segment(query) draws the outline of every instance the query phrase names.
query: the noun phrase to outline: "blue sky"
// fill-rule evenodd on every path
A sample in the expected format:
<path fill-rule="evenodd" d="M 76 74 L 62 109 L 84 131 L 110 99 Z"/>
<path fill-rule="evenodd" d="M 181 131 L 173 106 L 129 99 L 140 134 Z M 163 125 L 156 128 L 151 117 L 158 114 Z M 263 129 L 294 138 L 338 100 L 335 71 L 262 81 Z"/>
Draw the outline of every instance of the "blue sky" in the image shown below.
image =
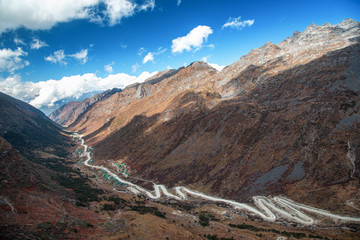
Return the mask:
<path fill-rule="evenodd" d="M 277 43 L 292 35 L 295 30 L 302 31 L 312 23 L 320 25 L 327 22 L 335 24 L 347 18 L 359 21 L 360 5 L 359 1 L 340 0 L 336 1 L 275 1 L 205 0 L 83 0 L 79 1 L 65 0 L 32 0 L 28 1 L 0 0 L 0 91 L 28 102 L 47 113 L 67 101 L 82 98 L 86 93 L 102 91 L 114 87 L 123 87 L 137 81 L 142 81 L 156 72 L 171 68 L 177 68 L 195 61 L 203 60 L 221 67 L 232 63 L 254 48 L 260 47 L 268 41 Z"/>

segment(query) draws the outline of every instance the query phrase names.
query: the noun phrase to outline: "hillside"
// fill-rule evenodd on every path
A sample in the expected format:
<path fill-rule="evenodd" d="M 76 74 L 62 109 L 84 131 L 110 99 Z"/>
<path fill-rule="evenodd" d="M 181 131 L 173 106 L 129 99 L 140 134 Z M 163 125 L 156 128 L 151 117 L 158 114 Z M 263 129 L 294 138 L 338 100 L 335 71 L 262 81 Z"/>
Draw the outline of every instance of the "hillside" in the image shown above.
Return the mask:
<path fill-rule="evenodd" d="M 68 141 L 60 125 L 58 125 L 53 122 L 39 110 L 19 100 L 13 98 L 0 92 L 0 136 L 1 136 L 18 150 L 25 154 L 32 154 L 34 150 L 43 150 L 50 147 L 53 151 L 64 151 L 64 145 Z"/>
<path fill-rule="evenodd" d="M 86 230 L 85 234 L 97 235 L 96 231 L 88 231 L 88 227 L 79 225 L 79 221 L 85 222 L 86 217 L 94 219 L 99 218 L 94 212 L 77 207 L 81 202 L 84 206 L 90 200 L 86 198 L 92 191 L 92 201 L 100 190 L 91 188 L 87 179 L 83 177 L 80 173 L 71 167 L 74 161 L 72 154 L 74 145 L 69 137 L 60 126 L 53 122 L 40 111 L 26 103 L 1 93 L 0 94 L 0 164 L 1 169 L 0 178 L 0 239 L 36 239 L 63 238 L 72 238 L 70 230 L 74 227 Z M 57 223 L 61 222 L 61 231 L 57 233 L 49 233 L 49 221 Z M 69 189 L 69 184 L 73 184 L 73 188 L 77 190 Z M 83 192 L 82 199 L 79 189 Z M 99 221 L 93 221 L 94 224 Z"/>
<path fill-rule="evenodd" d="M 58 109 L 51 113 L 49 116 L 50 119 L 59 124 L 64 126 L 68 126 L 75 122 L 80 115 L 85 112 L 89 110 L 92 106 L 94 104 L 98 101 L 103 100 L 118 92 L 121 92 L 121 89 L 113 88 L 115 89 L 108 90 L 104 92 L 97 94 L 80 102 L 76 101 L 72 101 L 68 103 L 63 105 Z"/>

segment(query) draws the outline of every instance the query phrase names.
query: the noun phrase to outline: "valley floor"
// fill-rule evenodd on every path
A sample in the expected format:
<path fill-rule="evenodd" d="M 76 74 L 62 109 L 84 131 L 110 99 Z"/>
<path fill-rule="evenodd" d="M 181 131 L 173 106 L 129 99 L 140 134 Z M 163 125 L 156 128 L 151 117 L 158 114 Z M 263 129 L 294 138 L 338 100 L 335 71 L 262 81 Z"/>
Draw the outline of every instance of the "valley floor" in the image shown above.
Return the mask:
<path fill-rule="evenodd" d="M 110 191 L 116 192 L 118 196 L 137 199 L 136 202 L 143 202 L 135 206 L 131 206 L 130 209 L 137 211 L 141 214 L 152 213 L 151 219 L 155 216 L 166 219 L 168 223 L 182 226 L 181 233 L 192 233 L 186 238 L 196 239 L 193 234 L 210 239 L 245 239 L 250 236 L 261 239 L 269 237 L 273 240 L 275 237 L 298 238 L 351 239 L 359 233 L 359 226 L 360 218 L 354 217 L 342 216 L 295 202 L 283 197 L 271 197 L 257 196 L 253 198 L 256 206 L 214 197 L 194 191 L 182 186 L 169 190 L 163 185 L 153 184 L 154 191 L 150 191 L 121 177 L 105 167 L 92 164 L 91 152 L 80 135 L 76 135 L 83 151 L 80 156 L 85 159 L 82 169 L 88 174 L 105 176 L 109 182 L 105 183 Z M 108 213 L 110 218 L 117 219 L 121 216 L 127 218 L 128 211 L 117 210 L 116 203 Z M 105 182 L 99 177 L 95 180 Z M 199 233 L 212 233 L 205 235 Z M 210 232 L 208 225 L 212 229 Z"/>

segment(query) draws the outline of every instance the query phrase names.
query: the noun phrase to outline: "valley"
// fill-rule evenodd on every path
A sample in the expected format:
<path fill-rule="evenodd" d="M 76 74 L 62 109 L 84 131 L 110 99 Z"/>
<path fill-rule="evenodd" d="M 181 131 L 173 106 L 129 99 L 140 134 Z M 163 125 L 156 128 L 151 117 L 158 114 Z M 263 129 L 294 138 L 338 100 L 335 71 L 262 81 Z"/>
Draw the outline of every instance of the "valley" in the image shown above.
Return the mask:
<path fill-rule="evenodd" d="M 276 44 L 268 42 L 244 55 L 235 62 L 223 68 L 217 68 L 205 61 L 196 61 L 178 68 L 163 70 L 140 82 L 131 84 L 122 89 L 116 87 L 96 94 L 82 100 L 66 102 L 48 116 L 29 104 L 0 92 L 0 238 L 9 239 L 208 239 L 212 240 L 253 239 L 359 239 L 360 232 L 360 23 L 352 19 L 346 19 L 336 24 L 310 25 L 302 32 L 295 31 L 293 35 Z M 89 86 L 83 82 L 76 82 L 81 89 Z M 161 47 L 153 57 L 161 54 Z"/>
<path fill-rule="evenodd" d="M 335 221 L 354 222 L 360 222 L 360 217 L 350 217 L 333 214 L 323 210 L 297 203 L 283 197 L 278 197 L 280 196 L 270 198 L 262 196 L 254 196 L 253 198 L 255 205 L 260 209 L 257 209 L 249 205 L 229 200 L 214 197 L 198 192 L 190 190 L 188 188 L 181 186 L 174 187 L 173 190 L 177 195 L 170 193 L 168 189 L 163 185 L 153 184 L 154 191 L 151 192 L 135 184 L 121 178 L 104 166 L 98 166 L 90 164 L 91 158 L 91 153 L 88 149 L 88 146 L 84 144 L 83 136 L 73 135 L 81 140 L 81 145 L 84 149 L 82 156 L 86 158 L 84 164 L 90 168 L 99 169 L 109 174 L 114 180 L 127 186 L 127 190 L 137 195 L 141 194 L 146 196 L 150 199 L 155 199 L 166 198 L 178 200 L 187 200 L 189 196 L 220 203 L 224 203 L 237 210 L 250 212 L 267 221 L 273 222 L 279 219 L 284 219 L 304 225 L 313 225 L 317 223 L 316 220 L 304 214 L 301 210 L 321 216 L 327 217 Z"/>

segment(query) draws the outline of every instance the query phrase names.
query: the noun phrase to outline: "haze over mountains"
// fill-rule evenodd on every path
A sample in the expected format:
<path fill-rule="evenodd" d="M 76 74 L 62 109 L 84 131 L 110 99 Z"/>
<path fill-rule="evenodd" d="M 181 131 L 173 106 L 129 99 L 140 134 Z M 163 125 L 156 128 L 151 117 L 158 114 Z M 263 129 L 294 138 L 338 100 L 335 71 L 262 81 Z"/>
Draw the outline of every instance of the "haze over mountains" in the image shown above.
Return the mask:
<path fill-rule="evenodd" d="M 152 240 L 161 234 L 175 238 L 179 234 L 182 239 L 211 239 L 204 234 L 219 234 L 224 237 L 262 238 L 258 232 L 271 239 L 270 227 L 278 226 L 277 234 L 292 227 L 295 223 L 268 223 L 251 215 L 231 211 L 225 206 L 216 206 L 193 199 L 184 205 L 173 200 L 150 201 L 145 195 L 134 196 L 126 186 L 115 184 L 104 171 L 89 169 L 82 161 L 82 150 L 70 139 L 70 131 L 82 134 L 87 145 L 93 146 L 92 164 L 114 170 L 116 165 L 126 164 L 126 172 L 130 173 L 128 180 L 151 190 L 154 182 L 169 187 L 182 186 L 210 195 L 241 202 L 251 203 L 253 196 L 282 195 L 300 203 L 348 216 L 359 217 L 360 191 L 360 23 L 349 18 L 337 24 L 310 25 L 304 32 L 297 32 L 276 45 L 269 42 L 243 56 L 239 60 L 219 71 L 202 61 L 195 62 L 186 67 L 162 71 L 141 83 L 131 85 L 123 89 L 112 89 L 79 102 L 69 102 L 50 114 L 49 119 L 39 111 L 27 104 L 0 93 L 0 127 L 1 167 L 6 170 L 1 173 L 2 232 L 6 223 L 14 227 L 14 231 L 29 234 L 25 225 L 51 221 L 51 214 L 56 215 L 56 221 L 68 224 L 63 229 L 72 229 L 62 237 L 75 237 L 78 230 L 85 237 L 110 237 L 116 233 L 119 238 L 127 239 L 147 237 Z M 320 227 L 317 231 L 325 236 L 354 238 L 359 232 L 359 224 L 345 225 L 352 230 L 342 234 L 333 221 L 321 219 L 316 224 L 335 227 L 327 232 Z M 46 204 L 52 207 L 48 215 L 42 210 L 39 219 L 24 218 L 25 215 L 36 216 L 39 204 Z M 250 225 L 231 225 L 233 221 L 256 224 L 255 232 L 238 230 Z M 46 228 L 41 224 L 40 231 L 26 236 L 46 237 Z M 201 223 L 205 217 L 215 223 L 207 228 Z M 310 238 L 310 230 L 299 226 L 301 233 Z M 49 232 L 62 231 L 59 224 Z M 148 230 L 161 228 L 163 233 Z M 112 201 L 114 209 L 105 204 Z M 115 196 L 121 196 L 120 200 L 111 200 Z M 24 204 L 25 199 L 32 199 Z"/>

